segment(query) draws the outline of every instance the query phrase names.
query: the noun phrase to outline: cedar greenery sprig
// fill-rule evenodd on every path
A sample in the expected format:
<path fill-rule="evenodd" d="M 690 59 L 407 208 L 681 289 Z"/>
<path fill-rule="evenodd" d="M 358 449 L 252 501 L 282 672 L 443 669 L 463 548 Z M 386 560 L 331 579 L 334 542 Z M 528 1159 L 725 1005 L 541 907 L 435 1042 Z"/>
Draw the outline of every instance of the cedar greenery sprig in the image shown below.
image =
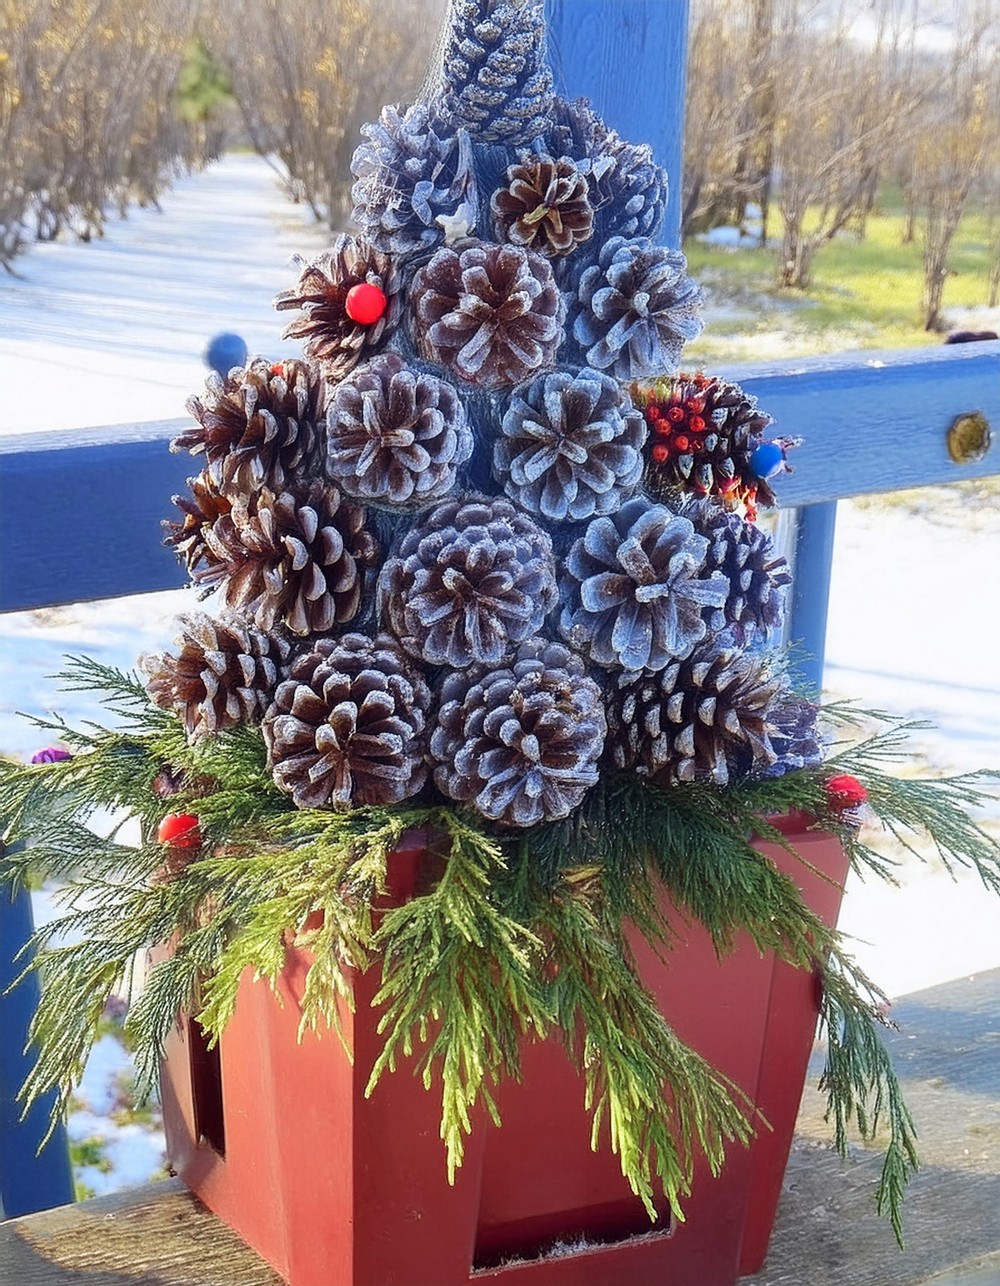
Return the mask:
<path fill-rule="evenodd" d="M 824 783 L 831 770 L 858 774 L 875 812 L 908 848 L 921 831 L 931 835 L 945 864 L 975 868 L 987 886 L 1000 891 L 1000 848 L 967 814 L 990 800 L 985 773 L 931 782 L 891 777 L 880 765 L 899 756 L 912 725 L 886 725 L 873 735 L 836 750 L 826 768 L 718 787 L 698 782 L 664 789 L 635 776 L 607 774 L 569 818 L 512 836 L 459 809 L 434 805 L 361 808 L 348 813 L 296 809 L 270 782 L 260 731 L 241 727 L 191 746 L 176 715 L 153 706 L 137 678 L 80 657 L 65 676 L 72 687 L 101 690 L 123 726 L 70 728 L 60 720 L 34 721 L 74 750 L 73 760 L 27 767 L 0 761 L 0 835 L 9 846 L 0 860 L 0 886 L 54 875 L 69 880 L 58 896 L 65 913 L 37 931 L 33 944 L 46 983 L 32 1029 L 39 1056 L 23 1092 L 29 1102 L 55 1089 L 63 1112 L 93 1044 L 104 1003 L 115 987 L 129 988 L 136 954 L 169 941 L 173 949 L 153 965 L 127 1019 L 141 1086 L 152 1085 L 165 1038 L 179 1011 L 195 1012 L 215 1039 L 225 1030 L 246 968 L 276 987 L 290 940 L 310 952 L 299 1030 L 340 1029 L 342 1008 L 354 1005 L 350 970 L 379 966 L 382 1051 L 371 1071 L 369 1090 L 407 1058 L 428 1087 L 439 1082 L 448 1169 L 453 1175 L 479 1105 L 497 1119 L 493 1088 L 502 1076 L 517 1076 L 520 1039 L 559 1031 L 583 1077 L 596 1142 L 605 1128 L 628 1181 L 655 1218 L 657 1186 L 679 1217 L 698 1150 L 718 1169 L 728 1143 L 750 1138 L 749 1103 L 670 1030 L 636 974 L 625 925 L 666 951 L 674 928 L 656 893 L 665 885 L 677 914 L 704 924 L 722 955 L 745 929 L 759 948 L 823 975 L 827 1062 L 822 1081 L 841 1152 L 852 1121 L 867 1141 L 887 1122 L 890 1136 L 875 1202 L 901 1238 L 901 1194 L 917 1162 L 913 1126 L 882 1038 L 884 998 L 844 953 L 837 935 L 807 908 L 795 884 L 753 848 L 754 836 L 795 849 L 767 817 L 802 809 L 839 834 L 855 867 L 892 878 L 891 868 L 827 804 Z M 118 824 L 102 837 L 84 823 L 101 809 L 138 819 L 147 837 L 165 809 L 152 786 L 166 765 L 182 785 L 170 806 L 196 809 L 205 845 L 173 879 L 160 879 L 162 845 L 122 843 Z M 432 834 L 436 871 L 414 897 L 386 910 L 389 856 L 414 828 Z M 838 706 L 830 713 L 842 724 L 861 717 Z"/>

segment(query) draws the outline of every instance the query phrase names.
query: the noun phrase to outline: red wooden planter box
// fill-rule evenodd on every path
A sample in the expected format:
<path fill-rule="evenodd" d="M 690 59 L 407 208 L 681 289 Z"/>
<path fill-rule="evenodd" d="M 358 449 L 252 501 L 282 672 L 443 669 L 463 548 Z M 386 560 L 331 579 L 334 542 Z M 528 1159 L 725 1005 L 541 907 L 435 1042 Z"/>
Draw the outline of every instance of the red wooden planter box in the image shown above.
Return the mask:
<path fill-rule="evenodd" d="M 453 1188 L 447 1184 L 436 1087 L 426 1092 L 407 1064 L 384 1078 L 369 1101 L 363 1090 L 381 1043 L 371 1005 L 378 969 L 356 977 L 357 1013 L 343 1016 L 354 1066 L 332 1033 L 295 1039 L 305 961 L 291 952 L 277 1003 L 267 985 L 245 979 L 236 1012 L 215 1053 L 207 1053 L 197 1025 L 185 1020 L 174 1030 L 163 1069 L 163 1104 L 170 1164 L 198 1196 L 295 1286 L 460 1286 L 481 1281 L 506 1286 L 608 1286 L 613 1282 L 727 1286 L 759 1268 L 766 1252 L 817 1019 L 818 991 L 813 975 L 761 957 L 748 941 L 720 963 L 704 930 L 682 927 L 665 964 L 639 941 L 635 946 L 643 978 L 679 1035 L 747 1091 L 774 1130 L 761 1129 L 749 1150 L 733 1146 L 720 1179 L 701 1166 L 681 1224 L 651 1224 L 608 1149 L 592 1153 L 582 1083 L 556 1039 L 525 1045 L 522 1081 L 499 1088 L 502 1128 L 478 1120 Z M 808 904 L 830 924 L 837 916 L 847 864 L 839 842 L 824 833 L 804 831 L 793 819 L 786 825 L 802 861 L 773 844 L 758 847 L 800 883 Z M 417 870 L 423 852 L 409 849 L 393 857 L 403 886 Z"/>

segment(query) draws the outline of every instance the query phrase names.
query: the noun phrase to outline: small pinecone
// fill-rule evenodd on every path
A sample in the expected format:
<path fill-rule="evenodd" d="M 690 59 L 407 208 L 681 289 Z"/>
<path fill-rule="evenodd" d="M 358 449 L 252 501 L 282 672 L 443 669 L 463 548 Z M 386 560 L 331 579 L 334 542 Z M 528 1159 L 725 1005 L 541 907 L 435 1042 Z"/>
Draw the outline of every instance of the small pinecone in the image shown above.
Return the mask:
<path fill-rule="evenodd" d="M 343 502 L 337 488 L 314 483 L 309 487 L 275 494 L 265 488 L 251 496 L 234 501 L 231 513 L 217 523 L 205 536 L 219 564 L 195 580 L 221 587 L 224 601 L 268 632 L 278 620 L 299 636 L 324 633 L 355 618 L 361 606 L 365 571 L 378 563 L 378 543 L 364 525 L 364 510 L 360 505 Z"/>
<path fill-rule="evenodd" d="M 279 491 L 289 479 L 310 473 L 317 453 L 323 386 L 314 368 L 304 362 L 289 359 L 275 365 L 261 358 L 254 358 L 241 370 L 224 377 L 214 372 L 207 377 L 204 396 L 190 398 L 185 405 L 197 424 L 172 441 L 170 450 L 204 455 L 208 473 L 222 489 L 249 492 L 265 485 Z"/>
<path fill-rule="evenodd" d="M 507 185 L 494 193 L 491 202 L 498 238 L 552 257 L 567 255 L 593 235 L 594 213 L 589 199 L 587 178 L 567 156 L 556 160 L 545 154 L 531 156 L 507 169 Z"/>
<path fill-rule="evenodd" d="M 426 726 L 431 697 L 428 686 L 391 638 L 383 634 L 373 640 L 361 634 L 347 634 L 335 639 L 320 639 L 291 665 L 290 677 L 279 685 L 263 723 L 269 766 L 277 786 L 291 795 L 298 808 L 346 808 L 399 802 L 417 793 L 427 779 Z"/>
<path fill-rule="evenodd" d="M 462 402 L 451 385 L 433 376 L 407 368 L 396 354 L 386 354 L 357 369 L 335 388 L 328 407 L 327 472 L 349 495 L 379 504 L 420 508 L 444 497 L 455 485 L 458 467 L 472 456 L 473 438 Z"/>
<path fill-rule="evenodd" d="M 442 83 L 438 108 L 447 119 L 469 130 L 476 142 L 524 146 L 545 131 L 552 98 L 552 78 L 547 61 L 545 16 L 541 0 L 453 0 L 440 66 Z"/>
<path fill-rule="evenodd" d="M 678 365 L 683 344 L 701 332 L 702 291 L 686 273 L 686 261 L 682 253 L 659 246 L 644 238 L 632 241 L 612 236 L 601 248 L 598 262 L 583 269 L 576 290 L 573 336 L 584 352 L 589 365 L 608 371 L 623 382 L 631 379 L 672 373 Z"/>
<path fill-rule="evenodd" d="M 330 248 L 311 262 L 295 257 L 300 276 L 297 285 L 277 295 L 274 305 L 277 310 L 301 309 L 303 314 L 285 328 L 282 337 L 300 339 L 307 355 L 323 363 L 325 377 L 332 382 L 341 379 L 365 356 L 371 355 L 398 325 L 403 307 L 402 278 L 396 262 L 361 239 L 341 233 Z M 346 311 L 347 295 L 353 287 L 366 282 L 378 287 L 386 297 L 386 310 L 379 319 L 369 324 L 354 322 Z"/>
<path fill-rule="evenodd" d="M 450 672 L 441 687 L 438 723 L 430 739 L 437 786 L 448 796 L 471 805 L 488 818 L 510 826 L 525 827 L 568 816 L 598 779 L 597 763 L 604 743 L 606 724 L 601 690 L 586 674 L 581 658 L 558 644 L 535 638 L 521 647 L 509 667 Z"/>
<path fill-rule="evenodd" d="M 502 423 L 502 435 L 494 445 L 493 472 L 511 498 L 528 511 L 551 521 L 579 521 L 615 511 L 640 481 L 643 464 L 644 421 L 618 383 L 600 372 L 587 369 L 575 373 L 561 370 L 545 374 L 515 391 Z"/>
<path fill-rule="evenodd" d="M 696 531 L 710 541 L 706 566 L 722 573 L 730 583 L 729 595 L 723 608 L 711 614 L 708 621 L 709 629 L 715 633 L 729 627 L 739 643 L 748 642 L 751 636 L 773 634 L 780 630 L 783 622 L 786 588 L 792 580 L 786 559 L 776 553 L 771 537 L 755 525 L 726 510 L 713 500 L 696 500 L 686 506 L 682 513 L 693 522 Z"/>
<path fill-rule="evenodd" d="M 446 229 L 457 221 L 464 224 L 467 233 L 475 227 L 477 216 L 476 186 L 472 166 L 472 146 L 468 133 L 461 128 L 449 134 L 434 122 L 425 105 L 417 103 L 401 114 L 398 107 L 385 106 L 378 122 L 362 125 L 361 134 L 368 140 L 355 151 L 351 166 L 356 181 L 352 187 L 353 217 L 370 243 L 384 253 L 400 257 L 431 249 L 445 239 Z"/>
<path fill-rule="evenodd" d="M 486 391 L 513 386 L 527 379 L 541 369 L 553 365 L 562 337 L 563 304 L 547 258 L 515 246 L 468 242 L 460 249 L 442 248 L 416 274 L 411 289 L 415 346 L 423 357 L 449 367 L 457 377 Z"/>
<path fill-rule="evenodd" d="M 505 660 L 517 646 L 537 633 L 556 600 L 555 563 L 550 538 L 507 500 L 471 494 L 445 502 L 405 535 L 397 554 L 386 562 L 378 582 L 379 614 L 407 651 L 428 663 L 461 669 L 477 663 L 492 665 Z"/>
<path fill-rule="evenodd" d="M 675 379 L 661 381 L 647 389 L 634 387 L 631 392 L 636 405 L 643 408 L 650 428 L 647 450 L 646 484 L 655 495 L 676 488 L 701 496 L 714 495 L 729 507 L 745 506 L 752 520 L 757 505 L 774 506 L 776 496 L 766 481 L 755 474 L 751 460 L 767 428 L 773 419 L 758 409 L 756 400 L 735 384 L 701 375 L 679 374 Z"/>
<path fill-rule="evenodd" d="M 204 471 L 196 477 L 188 479 L 191 497 L 174 496 L 171 501 L 182 511 L 183 517 L 179 524 L 164 519 L 162 526 L 165 532 L 164 544 L 174 548 L 192 580 L 201 581 L 220 568 L 220 558 L 205 538 L 217 522 L 228 517 L 232 507 L 232 500 L 221 492 L 208 473 Z"/>
<path fill-rule="evenodd" d="M 727 631 L 702 643 L 684 661 L 674 661 L 658 672 L 626 673 L 617 677 L 608 701 L 608 748 L 615 767 L 658 779 L 663 785 L 705 779 L 724 786 L 734 776 L 765 772 L 778 758 L 771 740 L 774 705 L 783 688 L 783 678 L 771 672 L 766 653 L 746 650 Z"/>
<path fill-rule="evenodd" d="M 708 541 L 694 531 L 691 521 L 639 496 L 625 504 L 617 514 L 592 520 L 583 536 L 574 543 L 565 559 L 564 596 L 566 603 L 560 619 L 560 632 L 573 645 L 603 667 L 631 670 L 661 670 L 672 662 L 687 657 L 706 634 L 705 609 L 722 609 L 730 591 L 725 576 L 706 567 Z"/>
<path fill-rule="evenodd" d="M 259 722 L 271 701 L 281 668 L 289 655 L 289 644 L 278 634 L 260 632 L 229 612 L 217 620 L 200 611 L 177 618 L 182 631 L 175 641 L 179 654 L 142 655 L 138 663 L 148 677 L 147 687 L 152 700 L 162 708 L 179 712 L 189 738 L 197 740 L 236 725 Z"/>
<path fill-rule="evenodd" d="M 821 708 L 787 690 L 776 703 L 770 718 L 771 727 L 770 740 L 777 757 L 775 763 L 765 769 L 763 775 L 770 778 L 779 777 L 791 771 L 814 768 L 820 765 L 825 757 L 824 741 L 817 725 Z"/>

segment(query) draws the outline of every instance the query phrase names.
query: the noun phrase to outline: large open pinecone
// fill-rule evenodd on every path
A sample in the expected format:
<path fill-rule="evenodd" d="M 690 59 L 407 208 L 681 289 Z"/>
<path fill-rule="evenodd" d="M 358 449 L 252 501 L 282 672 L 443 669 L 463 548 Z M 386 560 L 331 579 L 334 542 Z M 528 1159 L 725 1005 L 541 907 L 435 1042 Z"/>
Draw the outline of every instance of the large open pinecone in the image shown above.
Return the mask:
<path fill-rule="evenodd" d="M 633 401 L 644 409 L 650 428 L 647 450 L 646 484 L 655 495 L 678 488 L 697 495 L 717 497 L 729 507 L 744 506 L 752 518 L 758 505 L 774 506 L 776 497 L 765 479 L 755 473 L 751 459 L 773 419 L 759 410 L 755 399 L 734 383 L 701 375 L 680 374 L 674 379 L 662 380 L 649 387 L 632 386 Z"/>
<path fill-rule="evenodd" d="M 260 629 L 270 630 L 278 620 L 298 635 L 322 634 L 354 619 L 361 608 L 365 573 L 376 565 L 379 552 L 375 539 L 364 525 L 365 513 L 360 505 L 344 502 L 337 488 L 316 483 L 276 495 L 266 488 L 233 502 L 232 510 L 206 533 L 206 540 L 217 563 L 195 577 L 198 582 L 220 587 L 225 603 L 245 616 L 252 617 Z"/>
<path fill-rule="evenodd" d="M 455 249 L 443 247 L 416 274 L 411 287 L 413 336 L 418 350 L 424 358 L 447 366 L 459 378 L 487 391 L 516 385 L 553 363 L 562 338 L 563 304 L 547 258 L 519 247 L 470 241 Z"/>
<path fill-rule="evenodd" d="M 341 233 L 329 248 L 310 263 L 297 256 L 295 262 L 300 271 L 299 283 L 275 297 L 274 305 L 277 310 L 300 309 L 303 315 L 290 323 L 283 332 L 283 338 L 299 338 L 306 354 L 322 363 L 324 376 L 332 382 L 343 378 L 363 357 L 373 354 L 398 325 L 402 311 L 402 278 L 397 262 L 373 247 L 363 239 Z M 347 313 L 347 297 L 352 288 L 365 283 L 377 286 L 385 296 L 386 306 L 381 317 L 368 325 L 354 321 Z"/>
<path fill-rule="evenodd" d="M 419 791 L 427 777 L 426 724 L 432 696 L 426 683 L 394 641 L 384 634 L 373 639 L 354 633 L 318 640 L 292 663 L 289 678 L 279 685 L 263 723 L 269 766 L 277 786 L 291 795 L 299 808 L 344 808 L 400 802 Z"/>
<path fill-rule="evenodd" d="M 618 382 L 599 372 L 587 368 L 577 372 L 561 370 L 544 374 L 516 390 L 502 422 L 502 434 L 494 445 L 493 468 L 506 493 L 523 508 L 550 521 L 580 521 L 617 510 L 639 482 L 643 468 L 642 445 L 645 435 L 644 420 Z"/>
<path fill-rule="evenodd" d="M 224 378 L 214 371 L 208 376 L 204 395 L 190 398 L 185 406 L 198 425 L 184 431 L 171 444 L 171 451 L 187 450 L 204 456 L 208 473 L 222 489 L 236 489 L 245 493 L 266 485 L 273 490 L 281 490 L 289 479 L 310 473 L 320 441 L 319 421 L 322 415 L 323 383 L 310 364 L 292 359 L 275 364 L 259 357 Z"/>
<path fill-rule="evenodd" d="M 552 96 L 552 78 L 547 61 L 545 16 L 541 0 L 453 0 L 440 66 L 442 86 L 437 108 L 448 120 L 468 129 L 477 142 L 514 146 L 525 145 L 544 132 Z"/>
<path fill-rule="evenodd" d="M 701 329 L 702 289 L 687 275 L 684 255 L 643 238 L 632 240 L 613 236 L 602 245 L 597 263 L 582 269 L 571 308 L 573 314 L 572 335 L 584 352 L 589 365 L 608 371 L 621 381 L 674 373 L 684 343 L 696 337 Z"/>
<path fill-rule="evenodd" d="M 236 725 L 259 722 L 268 707 L 291 647 L 279 633 L 258 631 L 230 612 L 217 619 L 199 611 L 178 617 L 177 656 L 167 653 L 140 656 L 139 665 L 148 677 L 147 688 L 153 701 L 163 709 L 174 710 L 181 716 L 190 739 L 197 740 Z"/>
<path fill-rule="evenodd" d="M 594 213 L 589 199 L 587 177 L 568 156 L 559 159 L 544 154 L 529 156 L 506 170 L 506 185 L 494 192 L 491 202 L 498 238 L 552 257 L 567 255 L 593 235 Z"/>
<path fill-rule="evenodd" d="M 470 804 L 489 819 L 522 828 L 568 816 L 598 779 L 597 763 L 602 751 L 606 729 L 602 695 L 596 683 L 586 675 L 581 659 L 562 645 L 535 638 L 521 646 L 509 667 L 451 672 L 442 683 L 438 721 L 431 738 L 431 754 L 436 762 L 435 783 L 447 796 Z"/>
<path fill-rule="evenodd" d="M 697 534 L 689 520 L 638 496 L 611 516 L 594 518 L 566 555 L 563 582 L 565 605 L 560 620 L 560 631 L 569 642 L 601 666 L 629 670 L 659 670 L 688 655 L 707 633 L 706 610 L 723 608 L 730 590 L 725 576 L 706 567 L 708 540 Z"/>
<path fill-rule="evenodd" d="M 352 188 L 353 217 L 370 243 L 385 253 L 400 257 L 427 250 L 443 241 L 451 224 L 463 224 L 467 235 L 475 226 L 477 218 L 476 186 L 473 172 L 471 139 L 464 129 L 449 131 L 433 120 L 426 105 L 418 102 L 402 113 L 397 106 L 385 106 L 377 122 L 362 126 L 361 133 L 367 140 L 356 149 L 350 168 L 357 179 Z"/>
<path fill-rule="evenodd" d="M 430 664 L 464 668 L 476 663 L 495 664 L 507 658 L 518 645 L 537 633 L 556 600 L 555 564 L 550 537 L 507 500 L 471 494 L 444 502 L 405 535 L 396 555 L 386 562 L 378 582 L 379 615 L 409 652 Z"/>
<path fill-rule="evenodd" d="M 773 671 L 766 653 L 745 649 L 727 632 L 706 639 L 685 660 L 674 661 L 658 672 L 625 673 L 615 678 L 608 700 L 608 752 L 616 767 L 656 778 L 664 784 L 706 779 L 724 787 L 732 777 L 766 772 L 779 757 L 771 741 L 775 708 L 784 689 L 784 679 Z"/>
<path fill-rule="evenodd" d="M 232 498 L 222 493 L 207 471 L 203 472 L 196 477 L 188 479 L 191 496 L 172 496 L 172 502 L 181 510 L 183 517 L 179 523 L 163 520 L 162 526 L 165 532 L 164 543 L 174 549 L 192 579 L 199 580 L 209 577 L 220 568 L 220 557 L 205 538 L 218 520 L 228 516 L 232 507 Z"/>
<path fill-rule="evenodd" d="M 709 540 L 707 566 L 721 572 L 729 581 L 729 594 L 724 607 L 709 616 L 709 627 L 714 633 L 729 627 L 738 641 L 747 643 L 753 635 L 761 637 L 778 633 L 783 623 L 786 588 L 792 580 L 786 559 L 776 553 L 771 537 L 753 523 L 727 511 L 713 499 L 691 501 L 682 511 L 693 523 L 696 530 Z"/>
<path fill-rule="evenodd" d="M 473 439 L 463 404 L 452 385 L 429 374 L 408 368 L 396 354 L 384 354 L 352 372 L 335 388 L 328 407 L 327 472 L 349 495 L 378 504 L 420 508 L 444 497 L 455 485 L 458 467 L 472 455 Z"/>

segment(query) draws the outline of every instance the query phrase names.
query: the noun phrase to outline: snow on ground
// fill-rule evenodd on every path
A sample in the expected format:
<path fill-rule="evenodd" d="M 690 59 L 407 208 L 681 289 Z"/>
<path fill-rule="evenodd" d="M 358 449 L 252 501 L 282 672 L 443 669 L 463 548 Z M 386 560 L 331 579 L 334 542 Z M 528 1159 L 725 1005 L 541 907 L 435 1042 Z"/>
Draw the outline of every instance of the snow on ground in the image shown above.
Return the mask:
<path fill-rule="evenodd" d="M 0 409 L 0 433 L 174 418 L 204 377 L 199 358 L 207 337 L 220 330 L 237 330 L 254 350 L 276 355 L 295 350 L 278 342 L 281 319 L 269 306 L 273 295 L 292 280 L 291 253 L 315 254 L 325 239 L 302 209 L 286 204 L 265 161 L 237 155 L 202 174 L 183 179 L 163 200 L 163 212 L 137 211 L 92 246 L 61 244 L 36 247 L 17 265 L 22 279 L 0 280 L 0 374 L 6 394 Z M 985 507 L 964 511 L 938 494 L 919 506 L 843 504 L 840 508 L 829 626 L 826 682 L 831 694 L 934 721 L 939 731 L 920 739 L 919 752 L 940 772 L 1000 766 L 1000 665 L 994 640 L 1000 588 L 1000 514 Z M 902 889 L 851 879 L 841 922 L 864 968 L 894 996 L 1000 964 L 1000 904 L 966 875 L 954 882 L 939 866 L 904 862 Z M 138 653 L 169 645 L 173 616 L 194 602 L 189 591 L 0 617 L 0 750 L 25 758 L 48 740 L 14 717 L 15 710 L 41 714 L 56 706 L 72 720 L 97 714 L 93 701 L 78 694 L 60 696 L 48 679 L 68 651 L 130 669 Z M 85 1139 L 102 1128 L 116 1141 L 103 1150 L 102 1180 L 87 1171 L 91 1188 L 145 1175 L 159 1165 L 158 1142 L 145 1127 L 109 1129 L 122 1056 L 103 1040 L 80 1094 L 86 1100 L 71 1129 Z M 748 339 L 743 358 L 763 357 L 760 334 Z M 719 330 L 727 331 L 725 309 L 719 308 Z"/>

